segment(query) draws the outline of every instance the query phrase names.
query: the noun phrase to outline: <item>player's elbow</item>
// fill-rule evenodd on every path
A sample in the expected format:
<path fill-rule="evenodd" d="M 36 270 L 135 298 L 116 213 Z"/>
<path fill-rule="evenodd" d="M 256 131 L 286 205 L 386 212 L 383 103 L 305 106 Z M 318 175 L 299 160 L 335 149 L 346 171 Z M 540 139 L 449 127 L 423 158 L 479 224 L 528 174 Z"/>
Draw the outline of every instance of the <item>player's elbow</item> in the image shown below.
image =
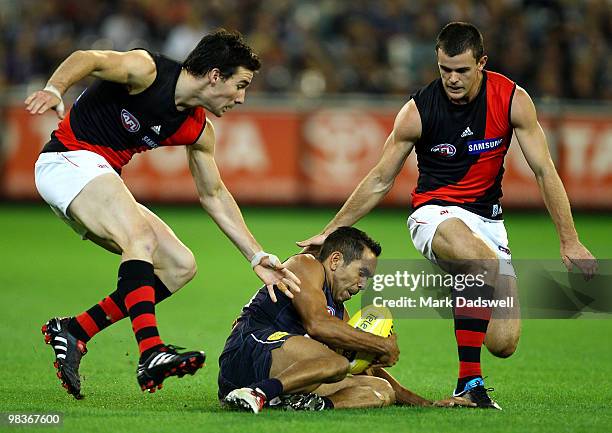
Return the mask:
<path fill-rule="evenodd" d="M 535 176 L 538 181 L 553 178 L 558 177 L 558 174 L 554 165 L 553 160 L 548 157 L 546 161 L 531 165 L 532 170 Z"/>
<path fill-rule="evenodd" d="M 98 58 L 95 52 L 91 50 L 75 50 L 69 57 L 69 59 L 73 60 L 80 65 L 88 65 L 92 71 L 98 69 Z"/>
<path fill-rule="evenodd" d="M 214 213 L 220 206 L 222 201 L 221 198 L 221 188 L 212 188 L 201 192 L 199 195 L 199 201 L 202 207 L 210 214 Z"/>
<path fill-rule="evenodd" d="M 88 53 L 84 50 L 75 50 L 68 56 L 71 57 L 77 57 L 75 58 L 86 56 L 87 54 Z"/>
<path fill-rule="evenodd" d="M 394 183 L 394 178 L 385 174 L 381 171 L 375 168 L 371 173 L 370 177 L 372 188 L 372 192 L 375 193 L 386 194 L 390 190 Z"/>
<path fill-rule="evenodd" d="M 304 327 L 308 335 L 309 336 L 315 340 L 319 340 L 324 333 L 323 327 L 319 321 L 306 321 L 308 322 L 304 322 Z"/>
<path fill-rule="evenodd" d="M 328 325 L 326 318 L 317 318 L 303 323 L 308 335 L 312 338 L 325 344 L 330 345 L 330 337 L 333 337 L 333 333 L 330 333 L 330 328 Z"/>

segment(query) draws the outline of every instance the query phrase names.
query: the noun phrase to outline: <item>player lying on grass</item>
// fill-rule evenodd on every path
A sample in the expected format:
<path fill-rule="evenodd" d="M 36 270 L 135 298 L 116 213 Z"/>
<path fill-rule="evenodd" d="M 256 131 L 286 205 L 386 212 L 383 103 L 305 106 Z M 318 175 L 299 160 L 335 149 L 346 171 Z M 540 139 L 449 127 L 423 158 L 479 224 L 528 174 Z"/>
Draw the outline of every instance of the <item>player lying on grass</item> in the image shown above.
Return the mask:
<path fill-rule="evenodd" d="M 461 398 L 433 402 L 408 391 L 381 367 L 394 365 L 398 361 L 399 353 L 395 335 L 385 338 L 363 332 L 347 325 L 348 315 L 343 303 L 366 287 L 367 279 L 374 275 L 381 246 L 363 232 L 352 227 L 341 227 L 327 237 L 317 258 L 309 254 L 298 255 L 290 258 L 285 264 L 301 281 L 301 291 L 291 299 L 280 293 L 276 304 L 271 301 L 264 288 L 260 289 L 245 307 L 234 325 L 219 360 L 219 397 L 223 405 L 258 413 L 266 404 L 294 410 L 321 410 L 325 409 L 381 407 L 394 404 L 429 406 L 474 405 Z M 349 360 L 330 348 L 335 348 L 376 354 L 375 366 L 367 370 L 367 375 L 349 376 Z"/>

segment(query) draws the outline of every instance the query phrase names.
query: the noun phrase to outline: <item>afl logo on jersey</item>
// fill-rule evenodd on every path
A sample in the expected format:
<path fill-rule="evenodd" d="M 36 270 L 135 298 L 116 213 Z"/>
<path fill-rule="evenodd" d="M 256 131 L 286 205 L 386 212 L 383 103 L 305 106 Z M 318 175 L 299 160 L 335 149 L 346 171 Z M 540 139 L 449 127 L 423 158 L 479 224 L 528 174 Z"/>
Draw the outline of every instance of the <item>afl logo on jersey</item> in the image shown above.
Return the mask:
<path fill-rule="evenodd" d="M 326 309 L 327 311 L 330 316 L 334 316 L 335 314 L 335 310 L 334 308 L 330 306 L 326 306 Z"/>
<path fill-rule="evenodd" d="M 431 148 L 431 153 L 436 153 L 442 157 L 449 158 L 455 155 L 456 153 L 456 148 L 452 144 L 446 143 L 442 143 L 444 144 L 439 144 Z"/>
<path fill-rule="evenodd" d="M 124 109 L 121 109 L 121 117 L 122 123 L 125 129 L 132 133 L 138 132 L 140 128 L 140 124 L 138 120 L 131 113 Z"/>

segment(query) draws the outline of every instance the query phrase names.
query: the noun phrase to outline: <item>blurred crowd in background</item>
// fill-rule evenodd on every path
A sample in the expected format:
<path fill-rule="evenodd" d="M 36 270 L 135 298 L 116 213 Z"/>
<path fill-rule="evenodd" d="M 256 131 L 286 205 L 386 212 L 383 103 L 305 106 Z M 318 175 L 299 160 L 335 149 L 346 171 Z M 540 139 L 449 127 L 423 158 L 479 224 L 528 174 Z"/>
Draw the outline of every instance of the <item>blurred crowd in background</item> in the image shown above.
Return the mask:
<path fill-rule="evenodd" d="M 91 0 L 0 0 L 0 87 L 45 81 L 56 66 L 75 49 L 111 49 L 123 51 L 137 46 L 160 52 L 181 61 L 203 35 L 220 27 L 239 30 L 260 56 L 264 65 L 252 88 L 254 92 L 295 93 L 315 97 L 323 94 L 369 93 L 385 95 L 406 95 L 437 77 L 434 49 L 436 34 L 449 21 L 469 21 L 480 27 L 485 39 L 485 51 L 489 55 L 488 68 L 503 73 L 520 84 L 536 97 L 600 100 L 612 100 L 612 67 L 610 62 L 612 34 L 612 3 L 608 0 L 226 0 L 129 0 L 113 1 Z"/>

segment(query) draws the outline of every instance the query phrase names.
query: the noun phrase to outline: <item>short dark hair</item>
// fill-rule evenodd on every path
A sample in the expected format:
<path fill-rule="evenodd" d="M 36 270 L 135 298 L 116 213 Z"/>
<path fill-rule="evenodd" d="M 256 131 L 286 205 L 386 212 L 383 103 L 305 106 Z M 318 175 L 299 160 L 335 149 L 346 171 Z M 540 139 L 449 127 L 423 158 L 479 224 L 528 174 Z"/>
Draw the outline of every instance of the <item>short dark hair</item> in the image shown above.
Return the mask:
<path fill-rule="evenodd" d="M 322 261 L 331 255 L 334 251 L 338 251 L 342 253 L 345 264 L 348 264 L 354 260 L 361 258 L 365 247 L 369 248 L 377 257 L 381 254 L 382 249 L 379 243 L 370 238 L 366 233 L 353 227 L 344 226 L 338 228 L 327 237 L 322 246 L 319 255 L 319 260 Z"/>
<path fill-rule="evenodd" d="M 471 49 L 474 56 L 477 61 L 481 59 L 484 53 L 484 46 L 482 34 L 474 25 L 464 22 L 451 22 L 442 29 L 437 38 L 436 48 L 436 52 L 440 49 L 446 54 L 451 57 L 461 54 Z"/>
<path fill-rule="evenodd" d="M 182 65 L 188 72 L 195 76 L 202 76 L 214 68 L 219 68 L 222 78 L 228 78 L 234 74 L 237 68 L 241 66 L 254 72 L 258 70 L 261 66 L 259 58 L 245 42 L 241 34 L 236 31 L 228 31 L 224 29 L 220 29 L 212 33 L 207 35 L 202 38 L 198 44 L 189 54 Z"/>

